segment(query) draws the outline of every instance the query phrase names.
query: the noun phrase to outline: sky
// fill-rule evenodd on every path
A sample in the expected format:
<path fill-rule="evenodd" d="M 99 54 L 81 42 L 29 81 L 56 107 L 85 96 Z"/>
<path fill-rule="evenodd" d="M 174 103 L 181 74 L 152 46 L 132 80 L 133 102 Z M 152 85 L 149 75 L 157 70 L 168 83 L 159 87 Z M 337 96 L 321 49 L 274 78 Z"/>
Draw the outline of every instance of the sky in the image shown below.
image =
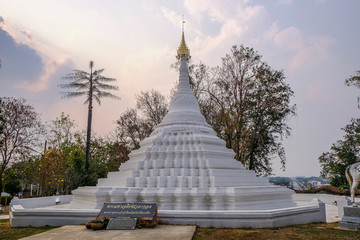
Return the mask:
<path fill-rule="evenodd" d="M 178 78 L 178 73 L 169 66 L 176 62 L 175 55 L 181 39 L 182 15 L 185 19 L 185 38 L 191 53 L 193 63 L 201 62 L 211 67 L 221 65 L 221 58 L 230 52 L 231 46 L 238 45 L 254 48 L 272 68 L 284 71 L 287 82 L 296 94 L 292 101 L 297 107 L 297 116 L 289 120 L 293 135 L 284 141 L 287 160 L 286 171 L 280 170 L 279 160 L 274 160 L 274 173 L 278 176 L 320 176 L 318 158 L 322 153 L 330 150 L 331 145 L 342 138 L 345 133 L 340 129 L 359 116 L 356 97 L 360 95 L 359 89 L 345 86 L 344 80 L 360 71 L 360 36 L 358 15 L 360 0 L 270 0 L 266 1 L 246 0 L 134 0 L 130 1 L 116 0 L 0 0 L 0 97 L 24 97 L 40 114 L 44 121 L 52 121 L 63 112 L 75 120 L 80 129 L 86 129 L 87 108 L 83 103 L 85 99 L 62 99 L 58 85 L 65 82 L 61 78 L 74 69 L 88 71 L 89 62 L 93 59 L 96 69 L 105 69 L 103 76 L 116 78 L 119 89 L 115 94 L 122 100 L 103 99 L 101 106 L 95 105 L 93 113 L 93 132 L 104 137 L 116 128 L 116 121 L 125 110 L 135 106 L 135 95 L 153 88 L 168 96 Z"/>

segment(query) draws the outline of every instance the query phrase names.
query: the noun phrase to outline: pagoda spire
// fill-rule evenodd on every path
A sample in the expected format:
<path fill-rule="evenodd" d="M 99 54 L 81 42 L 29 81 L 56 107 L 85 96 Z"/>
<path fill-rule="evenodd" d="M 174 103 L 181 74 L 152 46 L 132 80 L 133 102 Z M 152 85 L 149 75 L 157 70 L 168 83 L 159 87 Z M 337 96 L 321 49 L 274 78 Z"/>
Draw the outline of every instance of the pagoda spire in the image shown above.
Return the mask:
<path fill-rule="evenodd" d="M 180 45 L 177 51 L 177 58 L 180 59 L 183 55 L 187 57 L 186 58 L 188 61 L 190 58 L 190 51 L 186 44 L 185 40 L 184 31 L 184 24 L 185 22 L 183 17 L 182 26 L 182 37 Z"/>

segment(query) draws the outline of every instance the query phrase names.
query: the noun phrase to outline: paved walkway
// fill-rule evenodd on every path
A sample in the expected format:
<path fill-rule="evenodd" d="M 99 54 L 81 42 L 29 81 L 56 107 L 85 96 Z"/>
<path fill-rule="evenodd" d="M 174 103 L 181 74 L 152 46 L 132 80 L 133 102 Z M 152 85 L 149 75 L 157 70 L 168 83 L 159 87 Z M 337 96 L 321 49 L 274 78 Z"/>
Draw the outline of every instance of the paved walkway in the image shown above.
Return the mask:
<path fill-rule="evenodd" d="M 94 231 L 90 229 L 86 229 L 84 225 L 71 225 L 58 228 L 42 233 L 28 237 L 22 239 L 27 240 L 49 240 L 47 239 L 56 240 L 63 240 L 84 239 L 88 240 L 95 239 L 104 239 L 109 240 L 113 239 L 130 240 L 137 240 L 141 239 L 152 240 L 161 240 L 165 239 L 178 240 L 191 240 L 196 229 L 196 226 L 183 226 L 163 225 L 159 225 L 154 228 L 146 228 L 131 230 L 104 230 Z"/>

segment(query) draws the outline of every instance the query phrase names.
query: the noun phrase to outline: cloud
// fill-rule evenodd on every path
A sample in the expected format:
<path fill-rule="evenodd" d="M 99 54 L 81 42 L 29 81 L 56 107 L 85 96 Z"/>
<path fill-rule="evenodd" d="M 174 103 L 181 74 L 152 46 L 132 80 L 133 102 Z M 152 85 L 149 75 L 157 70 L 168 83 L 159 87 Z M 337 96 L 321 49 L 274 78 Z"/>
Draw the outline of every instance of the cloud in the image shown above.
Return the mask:
<path fill-rule="evenodd" d="M 279 3 L 285 5 L 290 5 L 294 3 L 294 0 L 278 0 Z"/>
<path fill-rule="evenodd" d="M 299 29 L 293 26 L 280 30 L 278 26 L 277 22 L 274 22 L 267 30 L 264 34 L 264 39 L 270 41 L 279 48 L 284 49 L 291 54 L 290 59 L 288 63 L 288 68 L 290 72 L 295 72 L 303 68 L 311 68 L 315 66 L 319 62 L 328 60 L 332 58 L 332 54 L 331 49 L 334 44 L 336 44 L 336 40 L 329 36 L 305 36 L 303 32 Z"/>
<path fill-rule="evenodd" d="M 0 18 L 0 23 L 4 23 L 4 19 L 1 15 Z"/>
<path fill-rule="evenodd" d="M 27 40 L 32 40 L 32 36 L 31 36 L 30 32 L 22 30 L 20 30 L 20 34 L 21 33 L 27 38 L 29 39 Z"/>
<path fill-rule="evenodd" d="M 165 18 L 175 26 L 180 26 L 182 21 L 180 20 L 182 20 L 182 16 L 179 15 L 175 12 L 165 7 L 162 7 L 161 10 Z"/>
<path fill-rule="evenodd" d="M 7 49 L 12 49 L 13 52 L 8 52 L 7 59 L 14 61 L 9 64 L 17 64 L 17 72 L 14 68 L 12 74 L 22 74 L 20 82 L 13 82 L 13 87 L 31 92 L 38 92 L 46 90 L 53 75 L 57 70 L 60 67 L 70 59 L 67 56 L 60 53 L 50 45 L 32 36 L 30 30 L 19 29 L 7 24 L 4 21 L 0 21 L 0 29 L 4 37 L 3 40 L 6 42 L 7 46 L 3 46 Z M 30 76 L 26 74 L 26 69 L 33 73 L 32 68 L 41 70 L 35 75 Z M 21 61 L 24 56 L 28 56 L 29 58 L 36 59 L 35 61 Z M 23 62 L 24 66 L 19 65 L 19 62 Z M 17 51 L 19 54 L 14 55 Z M 18 58 L 14 57 L 18 56 Z"/>
<path fill-rule="evenodd" d="M 53 79 L 54 75 L 61 66 L 67 64 L 67 61 L 58 62 L 54 61 L 47 60 L 44 65 L 43 68 L 44 69 L 39 79 L 34 82 L 28 81 L 26 80 L 14 85 L 15 88 L 23 89 L 23 90 L 31 92 L 38 92 L 43 91 L 48 89 L 48 86 L 51 79 Z"/>
<path fill-rule="evenodd" d="M 13 88 L 13 85 L 23 81 L 26 79 L 27 80 L 35 81 L 41 74 L 43 70 L 43 66 L 41 58 L 34 49 L 32 49 L 26 45 L 22 44 L 17 44 L 11 36 L 5 31 L 0 28 L 0 50 L 2 62 L 2 68 L 0 72 L 1 76 L 1 90 L 8 88 Z"/>
<path fill-rule="evenodd" d="M 225 2 L 217 0 L 207 1 L 203 0 L 199 1 L 189 0 L 184 0 L 184 6 L 191 15 L 191 21 L 196 21 L 196 24 L 194 24 L 195 32 L 199 33 L 195 38 L 194 42 L 190 43 L 193 49 L 193 53 L 201 59 L 205 59 L 209 54 L 224 48 L 228 49 L 236 40 L 244 36 L 247 31 L 260 19 L 267 13 L 264 7 L 260 5 L 248 6 L 246 1 L 227 1 Z M 203 33 L 204 25 L 213 24 L 220 25 L 217 32 L 210 34 Z M 211 22 L 204 22 L 209 18 Z"/>

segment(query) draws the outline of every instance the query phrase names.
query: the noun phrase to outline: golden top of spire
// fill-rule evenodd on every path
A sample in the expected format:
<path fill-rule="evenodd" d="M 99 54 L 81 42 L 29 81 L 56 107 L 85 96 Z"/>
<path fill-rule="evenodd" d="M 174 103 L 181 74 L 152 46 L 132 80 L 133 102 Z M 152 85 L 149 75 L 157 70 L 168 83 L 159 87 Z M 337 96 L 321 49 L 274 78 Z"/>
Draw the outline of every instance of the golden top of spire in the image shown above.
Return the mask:
<path fill-rule="evenodd" d="M 185 22 L 183 18 L 182 27 L 182 37 L 180 45 L 177 51 L 177 58 L 180 58 L 182 54 L 183 55 L 186 55 L 188 60 L 190 57 L 190 51 L 186 44 L 184 34 L 184 24 Z"/>

